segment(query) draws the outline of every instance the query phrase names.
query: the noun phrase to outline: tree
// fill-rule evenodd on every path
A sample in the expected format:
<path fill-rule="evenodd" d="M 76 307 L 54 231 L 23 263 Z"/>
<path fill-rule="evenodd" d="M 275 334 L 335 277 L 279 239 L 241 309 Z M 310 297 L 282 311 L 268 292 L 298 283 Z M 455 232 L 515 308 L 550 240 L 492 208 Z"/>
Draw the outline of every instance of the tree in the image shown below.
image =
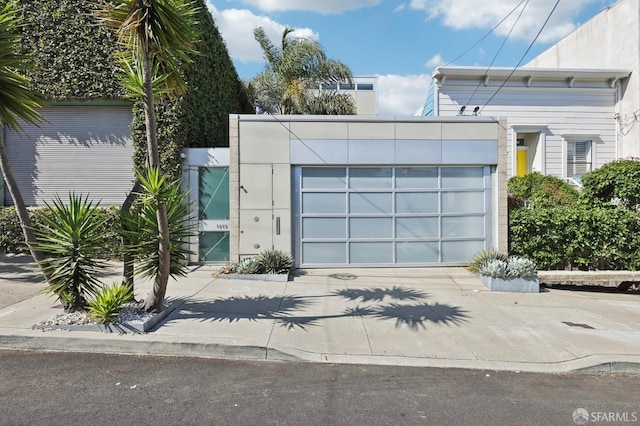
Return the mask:
<path fill-rule="evenodd" d="M 265 69 L 250 81 L 250 91 L 254 94 L 256 105 L 266 112 L 285 114 L 308 114 L 312 113 L 355 114 L 355 106 L 352 97 L 347 94 L 334 91 L 317 93 L 314 89 L 318 89 L 320 84 L 325 83 L 339 84 L 346 81 L 351 83 L 353 78 L 350 69 L 341 62 L 328 58 L 322 46 L 312 39 L 289 37 L 294 29 L 286 28 L 283 32 L 280 48 L 273 45 L 260 26 L 254 29 L 254 37 L 262 48 L 266 62 Z"/>
<path fill-rule="evenodd" d="M 19 120 L 33 125 L 43 120 L 38 110 L 44 105 L 40 95 L 30 89 L 29 84 L 29 79 L 22 74 L 28 69 L 29 56 L 16 53 L 20 38 L 18 31 L 22 22 L 19 16 L 20 10 L 16 1 L 10 1 L 0 8 L 0 123 L 14 130 L 25 132 Z M 4 138 L 4 131 L 0 130 L 0 163 L 3 176 L 14 203 L 27 245 L 33 258 L 40 264 L 44 259 L 42 253 L 36 249 L 36 238 L 32 230 L 29 214 L 12 172 L 7 153 Z"/>
<path fill-rule="evenodd" d="M 156 97 L 168 96 L 184 91 L 185 85 L 181 75 L 181 67 L 190 61 L 189 56 L 195 53 L 195 45 L 198 40 L 196 16 L 198 10 L 190 0 L 114 0 L 98 11 L 97 15 L 102 23 L 115 29 L 119 40 L 124 49 L 119 58 L 124 77 L 122 82 L 133 97 L 142 100 L 145 118 L 148 164 L 149 172 L 160 168 L 154 101 Z M 150 312 L 158 312 L 164 309 L 163 304 L 170 271 L 170 234 L 166 203 L 161 200 L 156 207 L 156 216 L 158 228 L 158 267 L 152 290 L 144 302 L 144 309 Z"/>

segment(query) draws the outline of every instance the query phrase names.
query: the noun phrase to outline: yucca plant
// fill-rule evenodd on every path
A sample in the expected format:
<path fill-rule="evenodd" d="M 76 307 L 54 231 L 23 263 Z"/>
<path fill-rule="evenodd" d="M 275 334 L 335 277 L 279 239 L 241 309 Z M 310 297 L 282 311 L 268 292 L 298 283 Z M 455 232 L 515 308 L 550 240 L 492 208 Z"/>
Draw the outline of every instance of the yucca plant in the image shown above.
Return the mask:
<path fill-rule="evenodd" d="M 261 267 L 263 273 L 270 274 L 280 274 L 289 272 L 293 265 L 293 258 L 289 254 L 279 250 L 266 250 L 259 253 L 256 257 L 256 261 Z"/>
<path fill-rule="evenodd" d="M 187 202 L 187 193 L 181 191 L 179 180 L 171 182 L 166 181 L 154 167 L 145 174 L 137 173 L 142 189 L 136 202 L 128 213 L 123 216 L 122 231 L 130 243 L 125 249 L 133 255 L 137 263 L 136 274 L 145 277 L 155 277 L 159 271 L 159 242 L 160 234 L 157 221 L 156 208 L 158 201 L 166 204 L 170 235 L 170 273 L 172 277 L 186 275 L 189 252 L 183 245 L 193 233 L 193 228 L 190 224 L 189 204 Z"/>
<path fill-rule="evenodd" d="M 67 205 L 56 194 L 52 205 L 46 203 L 47 211 L 42 217 L 44 228 L 35 231 L 37 238 L 36 249 L 48 256 L 39 263 L 50 280 L 45 290 L 54 294 L 60 298 L 66 311 L 83 310 L 88 299 L 96 294 L 99 287 L 97 274 L 105 269 L 106 263 L 93 258 L 101 250 L 105 237 L 100 231 L 103 227 L 105 220 L 99 209 L 99 203 L 89 202 L 87 197 L 70 193 Z"/>
<path fill-rule="evenodd" d="M 92 299 L 88 301 L 88 309 L 93 319 L 102 324 L 114 321 L 117 317 L 124 303 L 128 302 L 133 300 L 133 291 L 132 286 L 125 284 L 116 282 L 109 286 L 103 286 Z"/>

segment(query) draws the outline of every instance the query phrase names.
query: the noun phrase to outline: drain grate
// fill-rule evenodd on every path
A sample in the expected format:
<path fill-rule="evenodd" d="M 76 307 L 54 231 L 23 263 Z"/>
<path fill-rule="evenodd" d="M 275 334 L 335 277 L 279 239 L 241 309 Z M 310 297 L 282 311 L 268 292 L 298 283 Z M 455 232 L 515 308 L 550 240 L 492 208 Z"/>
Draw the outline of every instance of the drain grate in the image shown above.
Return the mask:
<path fill-rule="evenodd" d="M 586 329 L 593 329 L 595 328 L 587 324 L 577 323 L 562 321 L 563 324 L 573 327 L 578 327 Z"/>

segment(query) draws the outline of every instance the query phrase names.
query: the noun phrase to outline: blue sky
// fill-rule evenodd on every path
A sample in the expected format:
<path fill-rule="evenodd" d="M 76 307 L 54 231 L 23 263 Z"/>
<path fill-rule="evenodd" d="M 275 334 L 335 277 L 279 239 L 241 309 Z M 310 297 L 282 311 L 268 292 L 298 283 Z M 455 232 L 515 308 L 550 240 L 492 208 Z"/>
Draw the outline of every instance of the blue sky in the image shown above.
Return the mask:
<path fill-rule="evenodd" d="M 494 32 L 453 64 L 463 66 L 489 66 L 506 38 L 511 33 L 492 66 L 512 67 L 518 63 L 554 7 L 557 0 L 208 0 L 209 8 L 226 43 L 240 77 L 246 81 L 259 73 L 264 66 L 262 52 L 253 37 L 253 28 L 261 26 L 277 46 L 285 26 L 296 29 L 295 35 L 313 38 L 321 43 L 329 56 L 347 64 L 355 75 L 378 76 L 378 113 L 385 115 L 412 115 L 425 100 L 431 74 L 435 67 L 448 63 L 473 46 L 504 18 L 509 16 Z M 605 8 L 613 4 L 617 0 L 560 0 L 546 27 L 524 60 L 523 64 Z"/>

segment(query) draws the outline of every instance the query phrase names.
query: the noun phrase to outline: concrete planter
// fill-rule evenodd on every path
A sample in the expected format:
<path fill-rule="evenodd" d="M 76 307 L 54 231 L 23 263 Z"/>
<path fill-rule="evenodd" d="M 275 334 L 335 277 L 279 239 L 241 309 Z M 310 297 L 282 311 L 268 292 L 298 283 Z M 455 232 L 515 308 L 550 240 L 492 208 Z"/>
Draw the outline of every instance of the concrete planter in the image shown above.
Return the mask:
<path fill-rule="evenodd" d="M 480 279 L 485 285 L 488 288 L 492 291 L 514 292 L 531 293 L 539 293 L 539 281 L 538 277 L 529 277 L 525 278 L 519 277 L 495 278 L 482 275 L 478 275 Z"/>

